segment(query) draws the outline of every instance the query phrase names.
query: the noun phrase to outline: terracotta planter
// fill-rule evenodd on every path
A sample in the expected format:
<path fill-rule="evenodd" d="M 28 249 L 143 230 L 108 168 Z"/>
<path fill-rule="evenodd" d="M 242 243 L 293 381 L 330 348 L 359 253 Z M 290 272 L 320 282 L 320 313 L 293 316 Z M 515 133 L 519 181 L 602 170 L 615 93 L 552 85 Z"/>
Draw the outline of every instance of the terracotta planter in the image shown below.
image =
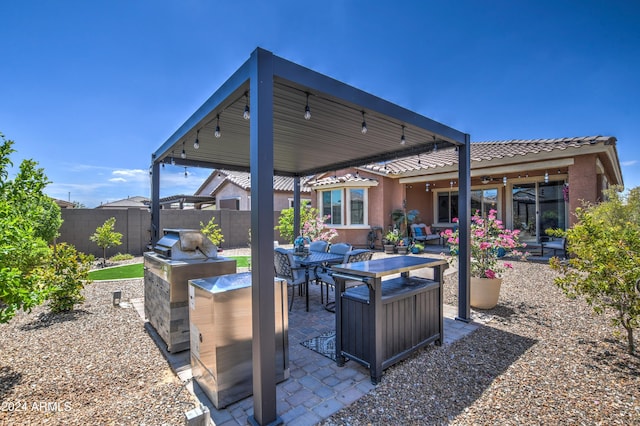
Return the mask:
<path fill-rule="evenodd" d="M 470 280 L 470 305 L 475 308 L 482 309 L 490 309 L 496 306 L 498 302 L 502 278 L 493 278 L 495 279 L 471 277 Z"/>
<path fill-rule="evenodd" d="M 386 254 L 393 254 L 394 252 L 395 245 L 391 244 L 385 244 L 384 246 L 384 250 Z"/>
<path fill-rule="evenodd" d="M 404 246 L 397 246 L 398 254 L 407 254 L 408 250 L 408 247 Z"/>

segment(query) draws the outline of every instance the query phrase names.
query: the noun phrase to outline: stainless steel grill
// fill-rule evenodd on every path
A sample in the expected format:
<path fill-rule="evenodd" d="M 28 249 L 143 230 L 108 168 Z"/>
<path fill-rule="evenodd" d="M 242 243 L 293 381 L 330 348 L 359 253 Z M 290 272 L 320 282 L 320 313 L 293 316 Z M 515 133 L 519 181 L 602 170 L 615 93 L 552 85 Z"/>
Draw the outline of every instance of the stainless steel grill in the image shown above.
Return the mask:
<path fill-rule="evenodd" d="M 176 352 L 189 349 L 188 281 L 193 279 L 217 276 L 236 272 L 236 260 L 218 256 L 217 248 L 201 231 L 192 229 L 165 229 L 163 236 L 153 248 L 153 251 L 144 253 L 145 275 L 144 283 L 145 303 L 145 314 L 149 322 L 155 329 L 167 345 L 168 352 Z"/>
<path fill-rule="evenodd" d="M 154 252 L 168 258 L 175 260 L 189 260 L 207 258 L 217 258 L 217 248 L 201 231 L 193 229 L 164 229 L 164 235 L 156 244 L 153 248 Z"/>

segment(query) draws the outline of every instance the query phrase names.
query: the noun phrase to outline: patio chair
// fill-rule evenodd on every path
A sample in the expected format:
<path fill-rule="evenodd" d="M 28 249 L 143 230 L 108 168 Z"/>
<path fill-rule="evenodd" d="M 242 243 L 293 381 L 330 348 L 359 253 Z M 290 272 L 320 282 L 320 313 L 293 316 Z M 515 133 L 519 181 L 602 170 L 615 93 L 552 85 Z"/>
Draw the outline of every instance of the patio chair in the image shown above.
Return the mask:
<path fill-rule="evenodd" d="M 295 267 L 295 262 L 293 258 L 293 254 L 285 249 L 279 247 L 274 249 L 274 258 L 275 276 L 287 280 L 287 287 L 292 287 L 292 292 L 291 300 L 289 304 L 289 310 L 293 309 L 292 308 L 296 290 L 300 291 L 304 285 L 308 283 L 305 276 L 305 268 Z M 304 288 L 303 291 L 308 291 L 308 288 Z"/>
<path fill-rule="evenodd" d="M 322 252 L 327 252 L 328 246 L 329 248 L 329 244 L 327 241 L 323 240 L 318 240 L 311 242 L 309 245 L 309 251 Z"/>
<path fill-rule="evenodd" d="M 427 244 L 428 241 L 435 241 L 440 242 L 440 234 L 431 232 L 431 227 L 424 224 L 423 222 L 419 224 L 411 224 L 410 227 L 412 240 Z"/>
<path fill-rule="evenodd" d="M 551 238 L 550 240 L 541 243 L 541 255 L 544 255 L 544 250 L 549 249 L 553 250 L 553 255 L 555 256 L 557 251 L 561 251 L 562 257 L 566 259 L 566 238 Z"/>
<path fill-rule="evenodd" d="M 337 244 L 332 244 L 329 249 L 329 253 L 341 254 L 343 255 L 352 250 L 352 245 L 347 243 L 335 243 Z"/>
<path fill-rule="evenodd" d="M 327 302 L 325 306 L 326 309 L 334 312 L 331 305 L 336 302 L 329 302 L 329 287 L 335 289 L 335 281 L 329 272 L 330 267 L 327 266 L 318 271 L 315 278 L 320 282 L 321 288 L 321 302 L 323 302 L 322 295 L 322 286 L 326 286 L 325 290 Z M 349 263 L 372 260 L 373 252 L 365 249 L 357 249 L 355 250 L 351 250 L 345 253 L 344 263 Z M 359 281 L 355 281 L 351 282 L 347 281 L 346 287 L 352 287 L 356 285 L 363 284 Z"/>

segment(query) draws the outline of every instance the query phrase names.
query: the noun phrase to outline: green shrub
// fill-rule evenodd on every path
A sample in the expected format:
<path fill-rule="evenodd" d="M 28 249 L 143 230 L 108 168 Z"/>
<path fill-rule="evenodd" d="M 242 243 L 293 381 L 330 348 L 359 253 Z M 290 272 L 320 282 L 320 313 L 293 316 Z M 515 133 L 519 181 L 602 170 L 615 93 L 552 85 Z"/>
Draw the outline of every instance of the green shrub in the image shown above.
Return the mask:
<path fill-rule="evenodd" d="M 200 222 L 201 232 L 206 236 L 218 247 L 220 247 L 221 243 L 224 242 L 224 236 L 219 227 L 215 222 L 215 217 L 212 217 L 210 221 L 206 225 L 202 222 Z"/>
<path fill-rule="evenodd" d="M 49 260 L 50 263 L 45 272 L 45 277 L 53 288 L 49 296 L 49 306 L 51 311 L 55 313 L 73 310 L 76 305 L 81 303 L 85 300 L 82 291 L 86 283 L 89 283 L 88 276 L 91 265 L 94 259 L 93 256 L 78 252 L 73 246 L 65 243 L 60 243 L 53 247 L 52 255 Z"/>
<path fill-rule="evenodd" d="M 117 253 L 116 255 L 112 256 L 109 260 L 113 262 L 128 260 L 130 260 L 134 258 L 134 256 L 130 254 L 126 253 L 125 254 Z"/>

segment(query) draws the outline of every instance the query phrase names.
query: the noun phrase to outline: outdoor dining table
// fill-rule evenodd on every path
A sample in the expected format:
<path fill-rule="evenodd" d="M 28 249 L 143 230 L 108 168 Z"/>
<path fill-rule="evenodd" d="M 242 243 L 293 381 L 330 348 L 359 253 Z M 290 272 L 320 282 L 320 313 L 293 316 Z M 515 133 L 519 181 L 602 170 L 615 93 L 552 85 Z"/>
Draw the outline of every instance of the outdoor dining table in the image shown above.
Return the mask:
<path fill-rule="evenodd" d="M 309 311 L 309 285 L 310 271 L 312 268 L 316 268 L 323 265 L 341 263 L 344 259 L 344 254 L 339 254 L 324 252 L 319 252 L 311 251 L 303 253 L 298 253 L 293 250 L 294 260 L 298 266 L 305 268 L 305 282 L 306 304 L 306 310 Z"/>

